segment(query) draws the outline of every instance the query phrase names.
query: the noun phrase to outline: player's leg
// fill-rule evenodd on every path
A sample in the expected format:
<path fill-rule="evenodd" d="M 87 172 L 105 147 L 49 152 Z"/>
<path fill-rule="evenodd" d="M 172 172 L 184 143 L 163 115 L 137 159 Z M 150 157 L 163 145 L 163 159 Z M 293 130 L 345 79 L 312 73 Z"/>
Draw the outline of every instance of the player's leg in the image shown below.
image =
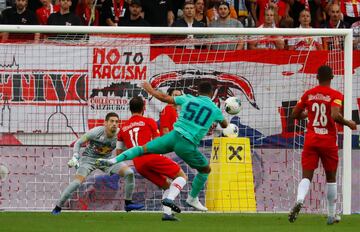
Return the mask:
<path fill-rule="evenodd" d="M 169 152 L 173 151 L 173 145 L 176 141 L 177 140 L 172 140 L 173 134 L 172 136 L 172 132 L 160 137 L 158 137 L 144 145 L 145 146 L 136 146 L 126 150 L 116 157 L 110 160 L 113 162 L 121 162 L 127 160 L 132 160 L 137 157 L 143 155 L 144 153 L 165 154 Z"/>
<path fill-rule="evenodd" d="M 186 199 L 187 204 L 201 211 L 207 211 L 208 209 L 204 206 L 203 206 L 199 200 L 198 196 L 200 192 L 204 187 L 207 180 L 210 172 L 211 170 L 209 165 L 206 166 L 201 168 L 197 168 L 198 172 L 194 179 L 193 178 L 192 187 L 190 193 L 188 196 L 187 201 Z"/>
<path fill-rule="evenodd" d="M 176 170 L 177 168 L 177 172 L 174 176 L 172 173 L 168 173 L 165 175 L 174 180 L 170 184 L 169 190 L 168 199 L 173 200 L 178 196 L 180 192 L 186 184 L 187 180 L 187 177 L 183 170 L 177 164 L 177 166 L 172 169 L 172 170 Z"/>
<path fill-rule="evenodd" d="M 122 162 L 115 164 L 110 167 L 103 167 L 103 171 L 111 175 L 112 174 L 117 174 L 124 178 L 125 182 L 125 187 L 124 185 L 125 191 L 125 209 L 126 211 L 137 210 L 142 208 L 145 206 L 142 204 L 137 204 L 132 202 L 132 197 L 135 186 L 135 177 L 134 172 L 128 165 L 123 162 Z"/>
<path fill-rule="evenodd" d="M 158 137 L 151 141 L 147 143 L 144 147 L 144 153 L 159 154 L 166 154 L 170 152 L 174 151 L 174 147 L 177 142 L 177 132 L 173 131 L 170 132 L 162 136 Z"/>
<path fill-rule="evenodd" d="M 337 191 L 336 174 L 336 170 L 334 171 L 324 171 L 326 172 L 327 186 L 327 199 L 328 217 L 327 224 L 331 225 L 340 221 L 340 217 L 337 215 L 336 214 Z"/>
<path fill-rule="evenodd" d="M 313 178 L 314 170 L 309 170 L 303 169 L 302 172 L 302 178 L 298 186 L 297 194 L 297 198 L 296 202 L 299 203 L 303 204 L 306 196 L 309 190 L 312 179 Z"/>
<path fill-rule="evenodd" d="M 163 199 L 162 202 L 164 206 L 164 214 L 171 215 L 171 209 L 179 213 L 181 212 L 180 208 L 174 203 L 174 200 L 181 190 L 186 183 L 187 178 L 185 174 L 177 163 L 167 157 L 155 154 L 150 154 L 134 160 L 134 165 L 137 171 L 143 176 L 159 187 L 164 189 Z M 169 183 L 168 178 L 174 180 Z"/>
<path fill-rule="evenodd" d="M 325 170 L 326 177 L 327 183 L 327 200 L 328 214 L 327 225 L 331 225 L 340 221 L 340 217 L 336 214 L 337 189 L 337 185 L 336 178 L 338 162 L 338 148 L 336 147 L 332 147 L 334 148 L 329 148 L 321 154 L 321 161 Z"/>
<path fill-rule="evenodd" d="M 309 190 L 311 181 L 313 177 L 314 170 L 316 169 L 318 165 L 319 157 L 317 149 L 313 147 L 306 147 L 305 145 L 302 155 L 302 178 L 298 186 L 296 203 L 294 205 L 289 213 L 288 218 L 289 222 L 295 222 L 302 207 L 304 203 L 305 198 Z"/>
<path fill-rule="evenodd" d="M 150 156 L 143 157 L 139 159 L 134 159 L 134 165 L 138 173 L 160 188 L 164 190 L 162 200 L 167 197 L 169 192 L 169 188 L 171 183 L 167 178 L 166 176 L 156 171 L 156 168 L 154 168 L 154 160 L 156 163 L 156 160 L 151 158 L 155 155 L 149 155 Z M 180 220 L 174 216 L 176 215 L 172 214 L 172 210 L 169 206 L 164 206 L 163 209 L 163 213 L 162 220 L 165 221 L 177 221 Z M 161 157 L 159 156 L 161 155 L 156 155 L 157 156 Z"/>
<path fill-rule="evenodd" d="M 197 170 L 198 172 L 194 179 L 192 183 L 192 188 L 190 193 L 186 201 L 188 205 L 189 205 L 199 210 L 203 211 L 207 211 L 207 208 L 203 206 L 200 202 L 198 198 L 199 193 L 203 188 L 208 178 L 208 176 L 211 170 L 208 161 L 198 149 L 196 145 L 181 136 L 178 136 L 176 145 L 174 149 L 177 155 L 181 158 L 191 167 Z"/>
<path fill-rule="evenodd" d="M 165 154 L 174 151 L 174 147 L 179 143 L 178 138 L 178 133 L 175 131 L 171 131 L 171 132 L 155 139 L 147 143 L 144 147 L 144 152 L 154 154 Z M 156 156 L 158 157 L 154 157 L 156 161 L 152 161 L 153 164 L 152 167 L 157 167 L 152 169 L 154 172 L 162 174 L 162 175 L 170 177 L 174 176 L 174 173 L 179 174 L 180 168 L 176 163 L 169 159 L 161 156 Z M 171 201 L 165 201 L 165 206 L 170 206 L 173 210 L 177 212 L 182 212 L 178 206 L 177 207 L 173 201 L 178 194 L 186 183 L 186 175 L 181 173 L 182 176 L 177 177 L 170 186 L 167 198 Z"/>
<path fill-rule="evenodd" d="M 172 181 L 169 187 L 169 191 L 168 195 L 166 199 L 173 201 L 178 195 L 185 185 L 187 181 L 187 176 L 178 164 L 172 160 L 164 156 L 154 156 L 151 163 L 152 163 L 151 168 L 153 171 L 169 178 L 173 180 Z M 177 210 L 172 209 L 176 212 Z"/>
<path fill-rule="evenodd" d="M 62 193 L 60 198 L 56 203 L 56 205 L 52 212 L 55 215 L 60 214 L 62 208 L 64 204 L 80 186 L 85 180 L 88 175 L 97 168 L 91 163 L 91 162 L 90 158 L 86 157 L 83 156 L 79 161 L 79 168 L 77 169 L 75 177 L 73 181 L 66 187 Z"/>
<path fill-rule="evenodd" d="M 175 199 L 179 194 L 183 188 L 186 184 L 187 180 L 187 176 L 186 175 L 181 168 L 179 170 L 175 177 L 172 174 L 171 177 L 173 180 L 170 184 L 167 196 L 164 196 L 162 203 L 163 205 L 168 206 L 174 211 L 179 213 L 182 211 L 181 210 L 175 203 Z"/>

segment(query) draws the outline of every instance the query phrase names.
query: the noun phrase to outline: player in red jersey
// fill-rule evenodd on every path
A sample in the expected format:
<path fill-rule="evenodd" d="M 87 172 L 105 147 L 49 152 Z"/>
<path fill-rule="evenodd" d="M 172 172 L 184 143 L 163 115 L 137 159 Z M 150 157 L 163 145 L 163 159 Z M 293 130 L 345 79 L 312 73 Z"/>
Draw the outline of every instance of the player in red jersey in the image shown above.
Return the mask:
<path fill-rule="evenodd" d="M 186 183 L 187 177 L 186 175 L 177 163 L 166 157 L 158 154 L 148 154 L 134 158 L 133 161 L 135 167 L 138 172 L 153 183 L 164 190 L 163 199 L 168 198 L 174 200 Z M 131 99 L 130 102 L 130 110 L 132 114 L 128 121 L 123 124 L 118 135 L 118 145 L 117 154 L 121 154 L 123 150 L 131 148 L 135 146 L 140 146 L 144 145 L 151 140 L 159 136 L 159 131 L 156 122 L 151 118 L 144 117 L 143 115 L 145 108 L 145 104 L 143 98 L 138 96 Z M 172 213 L 171 209 L 165 205 L 162 220 L 167 221 L 176 221 L 178 220 Z M 168 178 L 173 180 L 171 183 Z M 178 208 L 177 212 L 181 212 Z"/>
<path fill-rule="evenodd" d="M 178 117 L 177 108 L 176 110 L 176 105 L 171 104 L 167 104 L 161 112 L 160 115 L 160 134 L 163 135 L 169 133 L 172 129 L 173 131 L 173 125 L 176 121 Z M 169 88 L 167 91 L 167 94 L 174 97 L 174 96 L 178 96 L 182 95 L 182 92 L 173 88 Z"/>
<path fill-rule="evenodd" d="M 314 171 L 318 166 L 318 162 L 320 158 L 325 170 L 327 183 L 328 217 L 327 224 L 332 224 L 340 220 L 336 214 L 336 205 L 337 193 L 336 176 L 338 161 L 338 155 L 337 134 L 336 123 L 347 126 L 355 131 L 356 123 L 351 120 L 345 120 L 342 114 L 343 95 L 330 87 L 333 76 L 332 70 L 329 66 L 323 65 L 318 70 L 317 77 L 319 85 L 305 92 L 291 114 L 294 119 L 301 119 L 308 118 L 307 131 L 305 138 L 305 142 L 302 154 L 302 179 L 298 185 L 297 200 L 295 205 L 290 212 L 288 218 L 291 223 L 295 221 L 301 209 L 310 186 Z"/>

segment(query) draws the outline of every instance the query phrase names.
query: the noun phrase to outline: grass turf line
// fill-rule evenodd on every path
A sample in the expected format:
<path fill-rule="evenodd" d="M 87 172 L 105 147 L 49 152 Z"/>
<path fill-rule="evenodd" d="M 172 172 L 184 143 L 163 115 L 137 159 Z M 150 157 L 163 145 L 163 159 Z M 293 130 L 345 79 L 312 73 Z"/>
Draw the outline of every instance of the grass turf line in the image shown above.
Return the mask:
<path fill-rule="evenodd" d="M 256 232 L 264 231 L 269 232 L 297 232 L 313 231 L 317 232 L 328 231 L 334 232 L 338 231 L 347 232 L 352 232 L 357 231 L 360 227 L 360 215 L 342 216 L 342 221 L 338 224 L 330 226 L 326 225 L 326 217 L 322 215 L 315 215 L 301 214 L 295 223 L 289 223 L 286 214 L 208 214 L 204 213 L 194 214 L 176 214 L 182 220 L 179 222 L 165 222 L 161 221 L 162 214 L 152 213 L 106 213 L 92 212 L 80 213 L 64 212 L 56 216 L 46 212 L 0 212 L 0 232 L 48 232 L 52 231 L 56 232 L 60 231 L 73 232 L 110 232 L 121 231 L 125 232 L 142 231 L 149 231 L 184 232 L 188 231 L 201 232 L 225 232 L 229 231 Z"/>

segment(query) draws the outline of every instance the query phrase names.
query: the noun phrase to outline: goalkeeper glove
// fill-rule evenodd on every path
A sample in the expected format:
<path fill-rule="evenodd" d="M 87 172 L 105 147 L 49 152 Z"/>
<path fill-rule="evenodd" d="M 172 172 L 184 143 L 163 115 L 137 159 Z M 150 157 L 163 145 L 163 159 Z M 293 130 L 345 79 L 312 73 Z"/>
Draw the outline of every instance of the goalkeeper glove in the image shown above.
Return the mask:
<path fill-rule="evenodd" d="M 115 163 L 113 159 L 100 159 L 102 158 L 98 159 L 95 161 L 95 165 L 99 167 L 102 166 L 106 166 L 108 167 L 114 165 L 116 162 Z"/>
<path fill-rule="evenodd" d="M 69 168 L 75 167 L 76 169 L 79 168 L 79 164 L 80 166 L 79 161 L 80 157 L 78 153 L 74 153 L 72 158 L 67 162 L 69 163 L 67 163 Z"/>

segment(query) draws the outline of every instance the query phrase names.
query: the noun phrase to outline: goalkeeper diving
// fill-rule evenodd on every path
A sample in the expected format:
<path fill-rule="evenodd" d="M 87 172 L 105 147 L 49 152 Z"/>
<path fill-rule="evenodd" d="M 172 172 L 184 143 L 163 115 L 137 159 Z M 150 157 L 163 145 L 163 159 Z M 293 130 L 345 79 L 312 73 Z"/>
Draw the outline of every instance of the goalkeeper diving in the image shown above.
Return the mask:
<path fill-rule="evenodd" d="M 160 154 L 165 154 L 173 151 L 192 168 L 196 169 L 198 172 L 193 181 L 191 190 L 186 202 L 189 205 L 200 211 L 207 211 L 207 208 L 200 203 L 198 196 L 200 192 L 203 188 L 207 180 L 211 170 L 207 159 L 198 149 L 198 145 L 214 122 L 218 122 L 222 128 L 226 128 L 228 124 L 227 120 L 223 116 L 222 112 L 212 100 L 213 90 L 211 83 L 207 82 L 200 82 L 197 88 L 197 96 L 187 94 L 179 96 L 171 96 L 156 90 L 148 83 L 144 82 L 141 86 L 145 89 L 144 90 L 162 102 L 181 106 L 181 110 L 178 119 L 175 123 L 172 131 L 147 143 L 143 146 L 137 146 L 129 149 L 123 152 L 115 158 L 107 159 L 97 159 L 96 164 L 102 166 L 111 166 L 117 163 L 127 160 L 131 160 L 138 156 L 149 153 Z M 173 209 L 178 209 L 173 200 L 166 198 L 162 201 L 163 205 L 168 206 Z"/>

